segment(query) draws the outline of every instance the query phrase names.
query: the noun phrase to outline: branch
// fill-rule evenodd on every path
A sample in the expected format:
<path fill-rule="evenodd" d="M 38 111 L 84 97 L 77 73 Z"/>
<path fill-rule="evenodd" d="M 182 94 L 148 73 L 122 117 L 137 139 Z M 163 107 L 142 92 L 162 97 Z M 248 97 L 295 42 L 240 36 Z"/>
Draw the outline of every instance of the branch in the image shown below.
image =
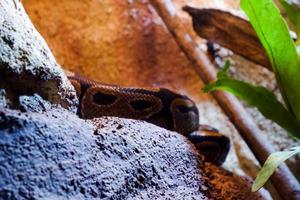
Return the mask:
<path fill-rule="evenodd" d="M 257 35 L 249 22 L 239 17 L 232 15 L 231 13 L 215 9 L 199 9 L 186 6 L 183 8 L 192 16 L 193 20 L 193 25 L 194 29 L 200 37 L 207 39 L 207 40 L 218 44 L 231 50 L 235 53 L 244 57 L 271 70 L 272 70 L 268 57 Z"/>

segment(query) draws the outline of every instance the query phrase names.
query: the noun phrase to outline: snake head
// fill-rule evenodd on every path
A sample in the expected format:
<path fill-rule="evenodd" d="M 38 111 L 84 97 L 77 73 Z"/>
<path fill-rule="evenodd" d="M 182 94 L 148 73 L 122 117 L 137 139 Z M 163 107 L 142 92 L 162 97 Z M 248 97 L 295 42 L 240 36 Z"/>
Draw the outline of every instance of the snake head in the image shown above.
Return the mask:
<path fill-rule="evenodd" d="M 188 98 L 184 96 L 179 96 L 173 100 L 170 106 L 170 108 L 173 120 L 174 130 L 185 135 L 185 136 L 197 129 L 199 124 L 199 113 L 197 108 L 194 102 Z"/>

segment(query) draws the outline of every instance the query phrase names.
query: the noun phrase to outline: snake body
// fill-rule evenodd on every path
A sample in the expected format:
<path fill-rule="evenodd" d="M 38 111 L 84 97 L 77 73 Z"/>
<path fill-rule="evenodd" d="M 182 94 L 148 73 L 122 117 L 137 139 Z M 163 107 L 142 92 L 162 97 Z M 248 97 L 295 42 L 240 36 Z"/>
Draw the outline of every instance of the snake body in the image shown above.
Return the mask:
<path fill-rule="evenodd" d="M 206 160 L 219 164 L 223 163 L 229 151 L 230 142 L 228 138 L 221 134 L 215 129 L 209 126 L 199 125 L 199 112 L 194 102 L 186 96 L 178 94 L 164 88 L 145 88 L 123 87 L 112 85 L 103 84 L 89 79 L 71 72 L 66 72 L 67 76 L 74 87 L 78 96 L 80 104 L 78 114 L 83 118 L 88 119 L 106 116 L 113 116 L 126 118 L 143 120 L 156 125 L 182 134 L 190 139 L 196 146 L 199 151 L 204 155 Z"/>

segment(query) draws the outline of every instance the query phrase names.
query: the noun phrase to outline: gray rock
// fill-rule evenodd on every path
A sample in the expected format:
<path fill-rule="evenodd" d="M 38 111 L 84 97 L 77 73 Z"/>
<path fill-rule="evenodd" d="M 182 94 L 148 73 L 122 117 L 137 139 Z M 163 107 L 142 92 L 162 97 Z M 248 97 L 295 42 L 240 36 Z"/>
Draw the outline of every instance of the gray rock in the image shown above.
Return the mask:
<path fill-rule="evenodd" d="M 196 197 L 203 200 L 207 195 L 206 186 L 201 174 L 201 159 L 190 146 L 191 144 L 182 136 L 176 133 L 168 131 L 144 122 L 114 118 L 101 118 L 92 122 L 98 126 L 98 130 L 92 124 L 80 119 L 66 111 L 60 110 L 52 110 L 43 114 L 37 113 L 22 113 L 10 110 L 1 110 L 0 115 L 0 199 L 54 199 L 58 198 L 69 199 L 91 199 L 96 198 L 119 199 L 133 198 L 142 193 L 157 195 L 156 190 L 181 197 Z"/>
<path fill-rule="evenodd" d="M 50 101 L 51 103 L 58 104 L 73 111 L 76 111 L 78 101 L 74 90 L 58 64 L 52 54 L 44 40 L 36 30 L 29 19 L 20 1 L 16 0 L 1 0 L 0 3 L 0 88 L 14 91 L 14 97 L 9 100 L 13 101 L 21 95 L 30 95 L 37 93 L 45 99 Z"/>
<path fill-rule="evenodd" d="M 3 107 L 1 108 L 7 107 L 7 102 L 6 93 L 4 89 L 0 89 L 0 108 Z"/>
<path fill-rule="evenodd" d="M 18 108 L 23 112 L 38 112 L 40 113 L 45 112 L 49 110 L 54 106 L 47 101 L 46 101 L 39 96 L 40 95 L 35 94 L 32 96 L 21 96 L 19 97 L 18 106 L 19 106 Z"/>
<path fill-rule="evenodd" d="M 230 183 L 230 188 L 223 188 L 216 183 L 224 183 L 215 178 L 211 185 L 208 180 L 209 176 L 218 177 L 220 176 L 206 171 L 201 157 L 190 142 L 184 137 L 178 134 L 141 121 L 115 118 L 103 118 L 87 121 L 80 119 L 75 115 L 63 109 L 53 109 L 43 113 L 25 113 L 8 109 L 0 109 L 0 199 L 112 199 L 206 199 L 210 198 L 217 199 L 225 198 L 221 193 L 226 193 L 231 195 L 229 199 L 239 198 L 240 184 Z M 249 199 L 264 199 L 250 192 L 249 184 L 246 188 Z M 219 189 L 214 192 L 214 188 Z"/>

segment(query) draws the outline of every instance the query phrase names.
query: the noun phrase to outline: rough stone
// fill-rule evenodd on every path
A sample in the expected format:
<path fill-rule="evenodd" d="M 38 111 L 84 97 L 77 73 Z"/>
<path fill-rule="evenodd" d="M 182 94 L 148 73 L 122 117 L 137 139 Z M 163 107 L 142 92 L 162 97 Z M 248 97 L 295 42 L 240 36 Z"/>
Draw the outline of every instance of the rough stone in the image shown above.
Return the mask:
<path fill-rule="evenodd" d="M 31 95 L 35 93 L 40 94 L 43 98 L 48 100 L 55 104 L 59 104 L 73 111 L 76 111 L 78 101 L 74 90 L 60 67 L 57 63 L 44 40 L 36 30 L 32 24 L 19 0 L 2 0 L 0 3 L 0 82 L 0 88 L 14 91 L 14 95 L 10 101 L 13 101 L 21 95 Z"/>
<path fill-rule="evenodd" d="M 240 185 L 234 184 L 225 189 L 229 198 L 222 196 L 224 188 L 218 188 L 218 194 L 213 192 L 215 187 L 209 183 L 201 156 L 196 151 L 192 144 L 180 135 L 141 121 L 115 118 L 102 118 L 91 121 L 85 121 L 80 119 L 75 115 L 65 110 L 56 109 L 41 113 L 22 113 L 18 111 L 6 109 L 0 109 L 0 199 L 118 199 L 225 199 L 236 199 L 241 194 L 236 194 L 243 186 L 247 185 L 246 190 L 250 190 L 249 184 Z M 265 199 L 252 192 L 249 196 L 253 199 Z"/>
<path fill-rule="evenodd" d="M 0 108 L 2 107 L 4 107 L 2 108 L 7 107 L 7 102 L 6 93 L 4 89 L 0 89 Z"/>
<path fill-rule="evenodd" d="M 40 113 L 45 112 L 49 110 L 54 106 L 47 101 L 46 101 L 41 97 L 37 94 L 32 95 L 34 96 L 20 96 L 19 99 L 18 103 L 19 109 L 20 110 L 23 112 L 38 112 Z"/>

